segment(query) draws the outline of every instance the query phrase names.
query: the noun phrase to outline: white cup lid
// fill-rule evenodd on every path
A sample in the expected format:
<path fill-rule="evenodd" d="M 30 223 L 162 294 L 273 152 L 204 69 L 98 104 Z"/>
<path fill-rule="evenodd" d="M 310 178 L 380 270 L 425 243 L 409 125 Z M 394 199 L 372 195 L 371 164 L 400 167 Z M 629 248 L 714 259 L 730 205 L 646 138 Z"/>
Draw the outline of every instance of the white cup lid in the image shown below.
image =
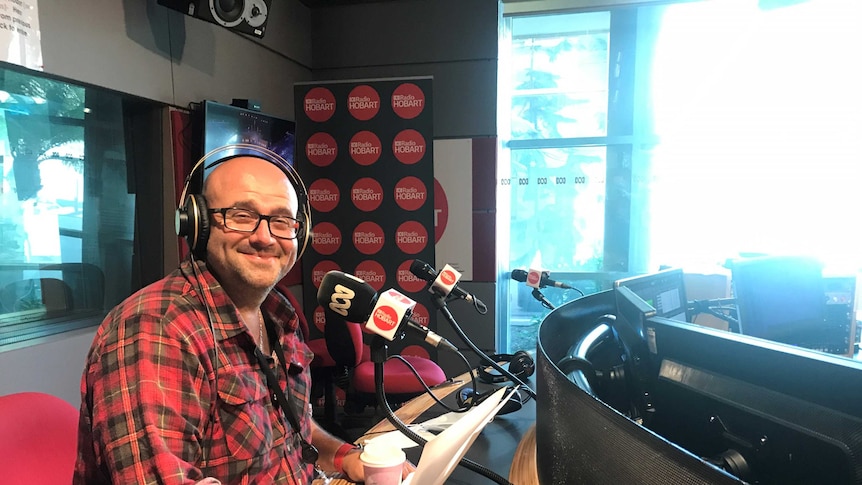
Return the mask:
<path fill-rule="evenodd" d="M 403 450 L 395 446 L 389 445 L 382 443 L 372 443 L 365 444 L 365 446 L 360 456 L 362 462 L 372 466 L 389 466 L 402 463 L 406 460 L 406 456 Z"/>

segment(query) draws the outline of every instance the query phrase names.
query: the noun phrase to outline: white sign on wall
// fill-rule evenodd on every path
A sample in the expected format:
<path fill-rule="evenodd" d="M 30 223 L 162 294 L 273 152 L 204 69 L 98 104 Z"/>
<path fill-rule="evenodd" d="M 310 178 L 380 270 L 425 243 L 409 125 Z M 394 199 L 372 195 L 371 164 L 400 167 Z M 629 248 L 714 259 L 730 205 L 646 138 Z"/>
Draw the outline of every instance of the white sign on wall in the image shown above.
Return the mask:
<path fill-rule="evenodd" d="M 37 70 L 43 70 L 37 0 L 0 0 L 0 60 Z"/>

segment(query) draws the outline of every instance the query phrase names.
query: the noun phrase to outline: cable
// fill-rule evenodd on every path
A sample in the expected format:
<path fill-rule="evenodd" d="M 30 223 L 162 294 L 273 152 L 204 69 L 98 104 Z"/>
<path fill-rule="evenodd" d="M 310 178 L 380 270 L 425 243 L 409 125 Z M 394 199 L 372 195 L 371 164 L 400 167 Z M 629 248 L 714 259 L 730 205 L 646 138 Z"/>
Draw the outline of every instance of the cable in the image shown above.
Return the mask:
<path fill-rule="evenodd" d="M 385 395 L 383 373 L 383 362 L 374 361 L 375 370 L 375 387 L 378 402 L 386 414 L 387 420 L 397 429 L 403 434 L 416 443 L 423 447 L 428 442 L 404 424 L 394 413 L 389 405 Z M 459 464 L 470 470 L 480 474 L 488 478 L 501 485 L 513 485 L 505 478 L 484 466 L 470 460 L 465 457 L 462 457 Z M 385 353 L 385 342 L 382 345 Z"/>
<path fill-rule="evenodd" d="M 446 305 L 445 299 L 438 295 L 432 299 L 437 307 L 449 322 L 451 326 L 465 344 L 466 344 L 482 359 L 488 363 L 496 370 L 505 376 L 514 383 L 521 386 L 528 394 L 531 398 L 536 399 L 536 394 L 534 390 L 517 377 L 494 361 L 484 352 L 475 345 L 463 331 L 457 323 L 453 316 Z"/>
<path fill-rule="evenodd" d="M 464 408 L 452 408 L 440 400 L 434 393 L 432 388 L 428 386 L 417 370 L 413 367 L 411 363 L 401 355 L 397 354 L 386 357 L 386 361 L 393 359 L 399 360 L 404 363 L 424 388 L 426 394 L 428 394 L 433 400 L 447 411 L 454 412 L 464 412 L 470 409 L 470 407 Z M 469 363 L 463 355 L 459 352 L 457 353 L 462 357 L 469 367 Z"/>

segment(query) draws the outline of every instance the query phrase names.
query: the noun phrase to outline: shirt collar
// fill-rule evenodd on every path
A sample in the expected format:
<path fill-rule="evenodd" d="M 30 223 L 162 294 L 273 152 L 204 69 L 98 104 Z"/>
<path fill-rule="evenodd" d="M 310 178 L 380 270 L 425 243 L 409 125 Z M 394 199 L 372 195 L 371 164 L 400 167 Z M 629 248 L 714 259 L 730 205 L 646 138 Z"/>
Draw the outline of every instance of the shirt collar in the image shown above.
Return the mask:
<path fill-rule="evenodd" d="M 202 297 L 211 310 L 210 315 L 216 335 L 217 341 L 223 341 L 247 330 L 241 320 L 238 310 L 213 274 L 208 269 L 204 261 L 194 260 L 189 257 L 181 263 L 180 270 L 196 293 L 202 293 Z M 295 332 L 298 327 L 298 319 L 294 309 L 285 296 L 273 288 L 262 303 L 262 309 L 270 322 L 275 324 L 275 328 L 279 338 L 286 333 Z"/>

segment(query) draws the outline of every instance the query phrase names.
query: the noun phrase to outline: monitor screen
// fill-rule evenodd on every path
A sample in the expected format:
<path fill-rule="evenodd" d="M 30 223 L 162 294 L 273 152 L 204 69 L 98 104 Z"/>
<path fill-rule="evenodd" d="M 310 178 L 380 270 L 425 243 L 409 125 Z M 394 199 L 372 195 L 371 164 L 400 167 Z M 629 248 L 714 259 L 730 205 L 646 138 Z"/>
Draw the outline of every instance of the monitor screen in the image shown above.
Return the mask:
<path fill-rule="evenodd" d="M 630 289 L 645 302 L 656 310 L 656 315 L 682 321 L 689 321 L 687 313 L 687 303 L 682 269 L 669 269 L 649 274 L 635 276 L 614 281 L 614 288 L 624 286 Z"/>
<path fill-rule="evenodd" d="M 275 152 L 290 163 L 294 164 L 295 154 L 295 122 L 282 119 L 259 112 L 234 106 L 222 104 L 211 101 L 203 101 L 203 154 L 225 145 L 241 143 L 261 146 Z"/>

